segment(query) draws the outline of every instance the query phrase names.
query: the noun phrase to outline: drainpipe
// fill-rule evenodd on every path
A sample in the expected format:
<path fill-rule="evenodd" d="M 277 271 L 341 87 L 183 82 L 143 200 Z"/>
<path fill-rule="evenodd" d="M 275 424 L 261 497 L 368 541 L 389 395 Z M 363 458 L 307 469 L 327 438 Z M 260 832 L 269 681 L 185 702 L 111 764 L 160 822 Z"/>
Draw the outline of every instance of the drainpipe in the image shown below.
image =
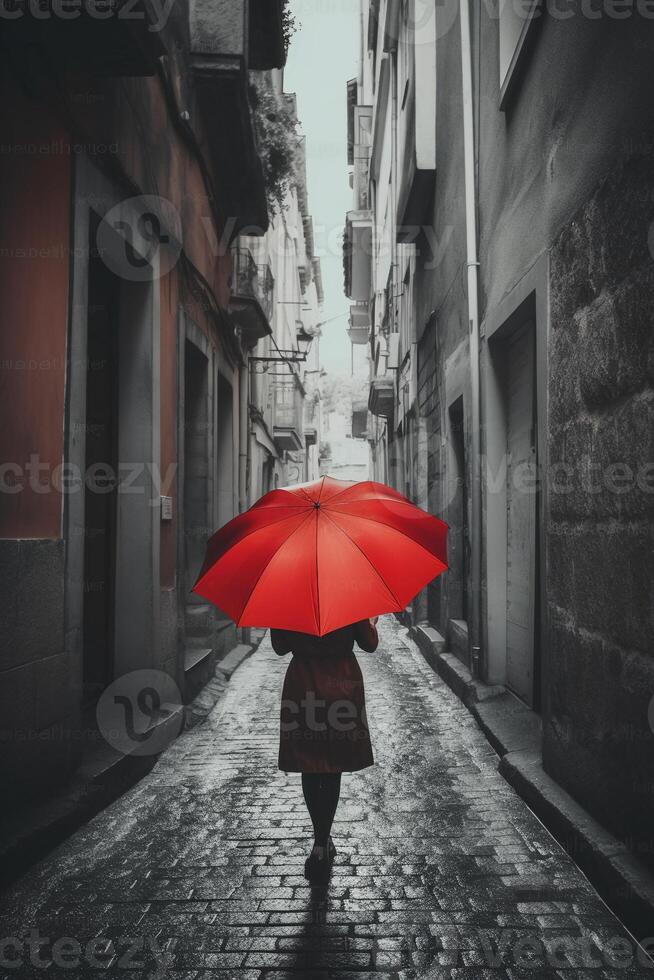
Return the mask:
<path fill-rule="evenodd" d="M 471 32 L 469 0 L 460 0 L 462 87 L 466 226 L 469 327 L 471 399 L 471 575 L 472 597 L 471 663 L 473 676 L 479 677 L 481 654 L 481 558 L 482 538 L 481 515 L 481 468 L 480 401 L 478 255 L 477 234 L 477 200 L 475 170 L 475 150 Z"/>
<path fill-rule="evenodd" d="M 391 250 L 393 297 L 393 302 L 395 303 L 397 289 L 398 261 L 397 236 L 398 227 L 397 222 L 398 188 L 399 177 L 398 166 L 398 89 L 397 66 L 397 45 L 390 51 L 391 67 L 391 122 L 392 144 L 391 173 L 391 223 L 392 235 Z"/>
<path fill-rule="evenodd" d="M 245 364 L 240 368 L 239 391 L 239 407 L 240 411 L 239 428 L 239 507 L 241 513 L 248 507 L 247 491 L 247 469 L 249 449 L 249 357 L 246 351 Z"/>

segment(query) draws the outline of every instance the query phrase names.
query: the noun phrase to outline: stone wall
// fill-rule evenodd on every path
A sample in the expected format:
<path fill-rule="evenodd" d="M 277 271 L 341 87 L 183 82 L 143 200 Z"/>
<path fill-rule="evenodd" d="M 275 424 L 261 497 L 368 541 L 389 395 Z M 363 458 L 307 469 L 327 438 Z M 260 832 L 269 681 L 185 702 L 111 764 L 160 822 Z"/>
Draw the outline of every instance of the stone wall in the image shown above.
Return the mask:
<path fill-rule="evenodd" d="M 551 317 L 549 363 L 549 501 L 548 543 L 549 691 L 545 707 L 543 753 L 546 770 L 612 831 L 627 842 L 642 860 L 654 867 L 651 838 L 654 815 L 654 445 L 654 267 L 652 225 L 654 218 L 654 168 L 651 153 L 641 150 L 618 163 L 556 240 L 551 251 Z"/>
<path fill-rule="evenodd" d="M 63 540 L 5 540 L 0 543 L 0 648 L 2 652 L 0 675 L 0 767 L 6 795 L 29 795 L 38 781 L 38 790 L 45 790 L 67 773 L 80 749 L 80 742 L 71 737 L 78 723 L 79 685 L 80 667 L 75 654 L 65 650 L 64 619 L 64 571 L 65 553 Z"/>
<path fill-rule="evenodd" d="M 436 333 L 437 326 L 434 319 L 427 327 L 421 339 L 418 349 L 418 409 L 420 418 L 424 420 L 426 429 L 427 477 L 428 494 L 427 507 L 430 513 L 440 514 L 441 506 L 441 451 L 440 393 L 437 381 L 437 356 Z M 439 577 L 427 587 L 427 615 L 430 622 L 442 629 L 445 624 L 441 622 L 441 603 L 442 579 Z"/>

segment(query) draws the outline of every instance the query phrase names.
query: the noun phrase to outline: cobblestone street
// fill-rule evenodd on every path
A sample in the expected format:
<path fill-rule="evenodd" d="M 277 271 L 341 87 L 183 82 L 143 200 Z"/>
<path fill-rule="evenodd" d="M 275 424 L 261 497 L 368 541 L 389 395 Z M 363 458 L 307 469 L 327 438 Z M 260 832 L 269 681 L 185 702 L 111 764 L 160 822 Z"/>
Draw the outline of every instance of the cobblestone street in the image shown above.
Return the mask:
<path fill-rule="evenodd" d="M 328 888 L 310 889 L 301 872 L 312 838 L 297 775 L 277 771 L 279 695 L 288 658 L 276 658 L 267 636 L 255 655 L 238 670 L 223 699 L 206 722 L 178 739 L 148 777 L 59 848 L 3 896 L 4 977 L 168 976 L 188 980 L 366 977 L 384 975 L 397 978 L 576 977 L 654 976 L 636 955 L 632 942 L 569 858 L 496 771 L 498 759 L 466 710 L 424 661 L 402 627 L 388 616 L 380 623 L 381 643 L 377 653 L 359 655 L 366 682 L 369 719 L 376 759 L 374 768 L 343 777 L 343 794 L 333 830 L 338 858 Z"/>

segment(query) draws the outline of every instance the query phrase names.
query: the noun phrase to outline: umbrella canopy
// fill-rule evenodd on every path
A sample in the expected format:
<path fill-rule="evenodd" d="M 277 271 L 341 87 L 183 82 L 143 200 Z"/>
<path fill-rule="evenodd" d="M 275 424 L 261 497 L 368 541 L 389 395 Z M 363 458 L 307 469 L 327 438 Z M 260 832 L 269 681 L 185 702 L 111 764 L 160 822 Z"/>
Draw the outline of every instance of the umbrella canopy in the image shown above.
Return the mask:
<path fill-rule="evenodd" d="M 321 635 L 364 618 L 404 609 L 417 592 L 447 568 L 447 525 L 419 508 L 395 490 L 374 481 L 355 483 L 324 477 L 315 482 L 272 491 L 216 532 L 208 543 L 204 565 L 192 591 L 214 603 L 240 626 L 272 627 Z"/>

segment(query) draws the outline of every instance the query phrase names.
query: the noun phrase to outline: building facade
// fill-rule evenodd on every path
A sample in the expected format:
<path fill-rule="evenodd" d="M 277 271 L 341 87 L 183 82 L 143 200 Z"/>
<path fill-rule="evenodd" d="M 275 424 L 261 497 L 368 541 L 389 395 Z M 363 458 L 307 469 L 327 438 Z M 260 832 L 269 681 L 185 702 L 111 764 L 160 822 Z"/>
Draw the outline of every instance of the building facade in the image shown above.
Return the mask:
<path fill-rule="evenodd" d="M 351 341 L 369 346 L 370 376 L 368 433 L 374 477 L 394 486 L 449 523 L 450 569 L 412 605 L 412 623 L 432 626 L 471 674 L 511 692 L 542 727 L 541 754 L 545 772 L 652 868 L 654 745 L 654 660 L 652 437 L 654 430 L 651 305 L 654 297 L 652 51 L 654 24 L 642 7 L 617 20 L 607 8 L 590 16 L 579 5 L 521 4 L 430 3 L 419 0 L 363 0 L 359 76 L 347 87 L 354 202 L 345 227 L 345 289 L 352 303 Z"/>
<path fill-rule="evenodd" d="M 288 478 L 286 416 L 271 423 L 273 466 L 266 471 L 256 453 L 255 415 L 261 409 L 251 358 L 264 338 L 298 348 L 296 318 L 283 328 L 272 304 L 285 302 L 290 285 L 269 291 L 271 278 L 282 282 L 271 247 L 285 214 L 271 221 L 251 91 L 253 72 L 279 75 L 285 59 L 284 3 L 246 0 L 174 4 L 158 17 L 151 7 L 139 5 L 132 18 L 35 18 L 26 10 L 2 24 L 0 195 L 0 357 L 3 427 L 0 550 L 2 593 L 0 660 L 1 767 L 4 782 L 18 800 L 47 792 L 69 777 L 95 739 L 97 701 L 113 682 L 141 670 L 158 671 L 174 680 L 180 702 L 190 700 L 212 674 L 217 661 L 249 636 L 191 593 L 209 535 L 250 503 L 263 487 Z M 303 474 L 318 467 L 310 442 L 315 406 L 304 429 L 305 393 L 302 378 L 294 386 L 291 423 Z M 313 304 L 306 327 L 317 333 L 320 271 L 303 239 L 301 265 L 310 267 L 304 292 L 287 298 Z M 300 226 L 306 215 L 306 187 L 298 176 L 291 195 L 305 198 L 293 220 Z M 258 249 L 254 278 L 248 249 L 254 240 Z"/>
<path fill-rule="evenodd" d="M 318 457 L 321 423 L 319 350 L 322 307 L 324 300 L 320 260 L 315 254 L 312 219 L 309 209 L 307 184 L 305 138 L 300 134 L 295 95 L 283 92 L 282 73 L 278 71 L 259 78 L 259 84 L 266 86 L 271 99 L 285 109 L 284 119 L 292 126 L 294 145 L 294 163 L 291 176 L 271 215 L 270 228 L 262 238 L 241 237 L 239 247 L 247 249 L 257 267 L 265 270 L 268 292 L 267 328 L 252 350 L 249 360 L 250 414 L 250 473 L 247 500 L 252 503 L 265 492 L 287 484 L 306 482 L 318 477 Z"/>

